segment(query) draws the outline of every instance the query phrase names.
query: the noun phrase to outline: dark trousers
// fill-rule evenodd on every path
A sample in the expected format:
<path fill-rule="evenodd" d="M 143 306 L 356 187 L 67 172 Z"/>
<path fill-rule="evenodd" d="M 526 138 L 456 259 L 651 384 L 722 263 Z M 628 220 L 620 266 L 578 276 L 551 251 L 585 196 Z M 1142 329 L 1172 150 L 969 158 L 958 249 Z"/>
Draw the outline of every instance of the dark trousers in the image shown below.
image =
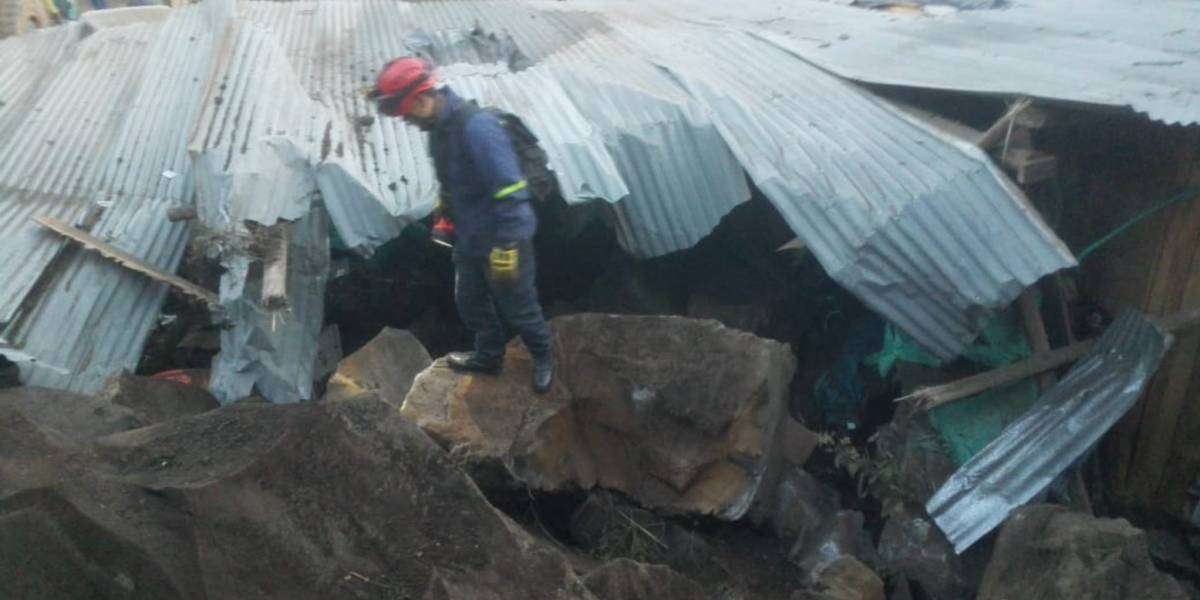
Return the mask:
<path fill-rule="evenodd" d="M 456 253 L 454 259 L 456 273 L 455 284 L 455 299 L 460 316 L 466 326 L 475 333 L 474 349 L 482 359 L 498 359 L 503 357 L 507 341 L 515 334 L 519 335 L 532 356 L 536 358 L 548 357 L 551 352 L 550 332 L 539 303 L 535 282 L 536 266 L 532 241 L 525 241 L 517 244 L 519 255 L 518 270 L 515 277 L 506 281 L 497 281 L 491 277 L 488 256 L 461 256 Z"/>

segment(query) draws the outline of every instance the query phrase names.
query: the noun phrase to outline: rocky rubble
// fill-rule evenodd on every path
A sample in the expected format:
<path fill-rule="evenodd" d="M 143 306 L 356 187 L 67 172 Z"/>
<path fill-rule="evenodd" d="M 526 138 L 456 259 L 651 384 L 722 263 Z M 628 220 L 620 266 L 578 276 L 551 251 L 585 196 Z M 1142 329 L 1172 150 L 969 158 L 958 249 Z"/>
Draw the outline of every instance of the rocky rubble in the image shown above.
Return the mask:
<path fill-rule="evenodd" d="M 491 506 L 474 486 L 418 428 L 402 419 L 395 408 L 368 396 L 342 401 L 282 406 L 257 405 L 231 406 L 153 426 L 102 434 L 136 423 L 110 418 L 104 428 L 72 429 L 64 419 L 52 424 L 31 415 L 16 398 L 0 398 L 0 510 L 0 598 L 445 598 L 594 598 L 560 552 L 537 540 Z"/>
<path fill-rule="evenodd" d="M 579 315 L 555 320 L 560 376 L 552 393 L 538 397 L 528 388 L 530 357 L 515 343 L 502 377 L 464 376 L 450 372 L 406 332 L 388 330 L 341 363 L 324 401 L 281 406 L 245 402 L 219 408 L 210 394 L 190 385 L 125 375 L 114 379 L 95 398 L 25 387 L 0 392 L 0 598 L 208 598 L 493 599 L 677 600 L 743 598 L 770 600 L 884 600 L 886 574 L 892 597 L 943 600 L 974 597 L 976 580 L 918 504 L 951 466 L 920 420 L 901 418 L 881 430 L 873 459 L 886 458 L 899 477 L 882 489 L 894 495 L 881 516 L 804 470 L 818 437 L 789 416 L 784 403 L 795 364 L 786 346 L 708 321 L 654 316 Z M 1148 536 L 1122 520 L 1099 519 L 1045 504 L 1018 510 L 1002 529 L 977 597 L 981 600 L 1067 598 L 1183 600 L 1189 596 L 1178 582 L 1156 569 L 1152 557 L 1175 575 L 1198 569 L 1179 536 Z M 481 491 L 501 481 L 523 496 L 557 491 L 563 509 L 552 526 L 499 511 Z"/>

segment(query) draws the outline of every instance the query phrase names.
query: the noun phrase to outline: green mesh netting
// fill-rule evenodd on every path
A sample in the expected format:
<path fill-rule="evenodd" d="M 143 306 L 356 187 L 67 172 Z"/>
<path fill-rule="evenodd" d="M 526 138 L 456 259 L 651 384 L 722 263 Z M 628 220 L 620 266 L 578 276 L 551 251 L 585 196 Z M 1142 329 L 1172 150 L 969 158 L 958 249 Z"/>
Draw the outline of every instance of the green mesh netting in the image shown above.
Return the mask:
<path fill-rule="evenodd" d="M 943 441 L 950 456 L 957 464 L 962 465 L 996 438 L 1006 426 L 1024 413 L 1038 399 L 1038 385 L 1035 379 L 1027 379 L 1008 386 L 995 389 L 934 408 L 929 411 L 930 422 Z"/>
<path fill-rule="evenodd" d="M 995 389 L 929 410 L 930 421 L 941 437 L 951 457 L 960 465 L 973 456 L 998 436 L 1006 426 L 1026 411 L 1039 396 L 1036 380 L 1027 379 L 1005 387 Z M 1009 310 L 999 314 L 988 323 L 976 341 L 963 352 L 962 357 L 987 369 L 999 367 L 1029 357 L 1031 352 L 1016 312 Z M 865 359 L 865 363 L 876 367 L 881 376 L 886 376 L 900 360 L 937 368 L 943 365 L 942 361 L 919 346 L 909 337 L 889 324 L 884 334 L 884 344 L 881 350 Z"/>

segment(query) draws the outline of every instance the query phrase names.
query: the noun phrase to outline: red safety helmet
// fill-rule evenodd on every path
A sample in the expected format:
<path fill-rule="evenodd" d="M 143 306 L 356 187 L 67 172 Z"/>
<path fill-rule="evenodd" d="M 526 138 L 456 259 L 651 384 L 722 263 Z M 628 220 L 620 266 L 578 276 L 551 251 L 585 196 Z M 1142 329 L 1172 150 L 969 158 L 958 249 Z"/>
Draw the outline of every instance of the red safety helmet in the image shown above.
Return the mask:
<path fill-rule="evenodd" d="M 423 93 L 434 89 L 438 85 L 432 65 L 424 59 L 415 57 L 402 57 L 394 60 L 386 64 L 379 74 L 375 86 L 367 96 L 376 102 L 380 113 L 391 116 L 403 116 L 411 112 L 418 97 Z"/>

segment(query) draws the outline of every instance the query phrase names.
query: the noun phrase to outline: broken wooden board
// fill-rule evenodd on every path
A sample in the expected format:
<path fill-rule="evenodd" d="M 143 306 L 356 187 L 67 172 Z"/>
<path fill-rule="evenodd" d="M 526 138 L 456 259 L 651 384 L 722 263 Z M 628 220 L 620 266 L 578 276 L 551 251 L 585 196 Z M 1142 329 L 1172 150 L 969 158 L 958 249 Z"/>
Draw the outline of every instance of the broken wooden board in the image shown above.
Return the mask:
<path fill-rule="evenodd" d="M 163 271 L 122 250 L 115 247 L 81 230 L 53 218 L 44 216 L 37 216 L 33 219 L 39 224 L 55 232 L 79 243 L 84 247 L 94 251 L 124 267 L 171 286 L 192 297 L 211 305 L 219 305 L 219 300 L 216 294 L 193 283 L 172 274 Z"/>
<path fill-rule="evenodd" d="M 1093 339 L 1049 351 L 1037 353 L 1029 358 L 1018 362 L 942 385 L 923 388 L 895 400 L 894 402 L 915 401 L 922 411 L 977 394 L 984 391 L 1043 373 L 1074 362 L 1089 352 L 1097 341 Z M 1171 333 L 1177 333 L 1200 325 L 1200 307 L 1166 316 L 1152 319 L 1158 326 Z"/>

